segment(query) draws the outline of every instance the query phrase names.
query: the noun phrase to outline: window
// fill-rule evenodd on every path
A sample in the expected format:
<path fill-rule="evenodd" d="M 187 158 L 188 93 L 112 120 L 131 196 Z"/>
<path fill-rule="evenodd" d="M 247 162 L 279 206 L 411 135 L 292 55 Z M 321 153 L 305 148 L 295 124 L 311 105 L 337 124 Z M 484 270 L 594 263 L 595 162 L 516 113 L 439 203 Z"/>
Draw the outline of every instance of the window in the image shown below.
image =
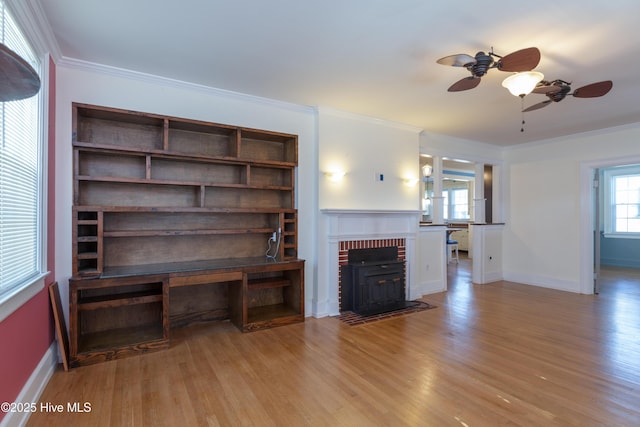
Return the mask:
<path fill-rule="evenodd" d="M 469 219 L 469 192 L 466 188 L 464 189 L 457 189 L 451 190 L 452 197 L 451 210 L 453 213 L 453 219 Z"/>
<path fill-rule="evenodd" d="M 605 234 L 609 237 L 629 237 L 640 238 L 640 165 L 628 166 L 605 169 L 603 175 L 604 180 L 605 226 Z"/>
<path fill-rule="evenodd" d="M 43 217 L 42 213 L 43 179 L 43 144 L 41 134 L 43 111 L 39 94 L 27 99 L 0 103 L 0 306 L 20 291 L 42 278 L 43 269 Z M 39 61 L 5 6 L 4 2 L 0 0 L 0 41 L 31 64 L 36 70 L 40 69 Z"/>
<path fill-rule="evenodd" d="M 443 190 L 444 219 L 463 220 L 470 220 L 469 209 L 469 192 L 468 188 L 453 188 L 451 189 Z"/>

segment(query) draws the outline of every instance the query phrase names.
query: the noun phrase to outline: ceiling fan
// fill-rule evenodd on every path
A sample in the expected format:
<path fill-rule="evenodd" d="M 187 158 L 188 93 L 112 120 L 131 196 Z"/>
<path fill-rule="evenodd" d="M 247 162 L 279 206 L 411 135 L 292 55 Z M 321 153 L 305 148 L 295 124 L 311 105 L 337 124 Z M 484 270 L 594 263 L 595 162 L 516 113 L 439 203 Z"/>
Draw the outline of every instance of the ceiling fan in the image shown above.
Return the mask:
<path fill-rule="evenodd" d="M 579 98 L 591 98 L 605 96 L 611 89 L 613 84 L 611 80 L 602 81 L 583 86 L 571 92 L 571 83 L 559 79 L 551 81 L 540 81 L 531 93 L 545 94 L 549 99 L 531 106 L 521 111 L 524 112 L 533 111 L 544 107 L 554 102 L 560 102 L 568 96 L 573 96 Z"/>
<path fill-rule="evenodd" d="M 489 53 L 481 52 L 476 53 L 475 57 L 465 54 L 459 54 L 447 56 L 439 59 L 436 62 L 443 65 L 466 68 L 472 76 L 461 79 L 448 88 L 448 92 L 454 92 L 472 89 L 478 86 L 482 77 L 487 73 L 489 69 L 496 68 L 501 71 L 510 72 L 514 72 L 531 71 L 537 66 L 540 60 L 540 52 L 538 48 L 532 47 L 513 52 L 505 56 L 501 56 L 494 53 L 492 49 Z"/>

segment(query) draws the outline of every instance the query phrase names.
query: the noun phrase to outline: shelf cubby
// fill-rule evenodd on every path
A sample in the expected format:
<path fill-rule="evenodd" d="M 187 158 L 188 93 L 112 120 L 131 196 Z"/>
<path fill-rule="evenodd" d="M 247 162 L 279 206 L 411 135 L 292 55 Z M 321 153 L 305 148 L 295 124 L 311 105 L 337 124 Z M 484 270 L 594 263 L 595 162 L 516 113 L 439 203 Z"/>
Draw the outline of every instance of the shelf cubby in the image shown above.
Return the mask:
<path fill-rule="evenodd" d="M 154 158 L 151 160 L 151 179 L 156 180 L 179 181 L 194 183 L 216 185 L 232 184 L 243 185 L 247 185 L 247 166 L 242 164 L 234 163 L 224 163 L 220 162 L 216 163 L 203 161 L 192 161 L 184 159 Z"/>
<path fill-rule="evenodd" d="M 207 187 L 205 191 L 204 203 L 204 207 L 241 208 L 292 208 L 293 201 L 289 190 L 282 188 L 247 188 L 242 191 L 238 191 L 233 188 L 211 187 Z"/>
<path fill-rule="evenodd" d="M 93 276 L 99 274 L 102 268 L 102 213 L 94 211 L 80 211 L 74 210 L 73 214 L 74 218 L 73 239 L 73 275 Z"/>
<path fill-rule="evenodd" d="M 164 138 L 164 119 L 157 116 L 132 112 L 126 112 L 108 108 L 98 109 L 76 104 L 75 108 L 74 131 L 74 140 L 93 144 L 117 147 L 128 147 L 139 150 L 162 149 Z"/>
<path fill-rule="evenodd" d="M 123 178 L 144 179 L 146 176 L 146 157 L 143 155 L 124 155 L 116 153 L 106 152 L 104 153 L 95 151 L 81 150 L 77 150 L 79 158 L 79 176 L 87 176 Z"/>
<path fill-rule="evenodd" d="M 110 279 L 70 280 L 70 300 L 72 309 L 70 313 L 70 342 L 71 366 L 77 366 L 83 364 L 92 363 L 156 348 L 167 348 L 169 336 L 168 319 L 168 280 L 160 280 L 156 277 L 141 278 L 129 278 L 122 281 Z"/>
<path fill-rule="evenodd" d="M 188 262 L 202 259 L 207 260 L 215 260 L 235 257 L 241 254 L 246 257 L 264 257 L 266 249 L 267 234 L 247 234 L 239 238 L 237 234 L 189 234 L 164 236 L 160 235 L 148 236 L 125 237 L 105 238 L 104 261 L 104 268 L 120 266 L 147 264 L 158 264 L 170 262 Z"/>
<path fill-rule="evenodd" d="M 237 130 L 232 127 L 204 123 L 192 121 L 169 120 L 169 131 L 168 152 L 203 155 L 224 158 L 237 156 Z"/>
<path fill-rule="evenodd" d="M 78 366 L 90 363 L 102 362 L 124 356 L 133 352 L 148 351 L 154 349 L 168 348 L 168 342 L 163 338 L 163 327 L 156 322 L 148 324 L 121 328 L 82 334 L 78 339 L 78 345 L 79 349 L 72 366 Z"/>
<path fill-rule="evenodd" d="M 276 187 L 293 188 L 293 175 L 290 168 L 282 168 L 258 166 L 252 166 L 249 170 L 249 184 L 252 186 L 259 186 Z"/>
<path fill-rule="evenodd" d="M 126 207 L 130 206 L 143 207 L 200 207 L 200 186 L 178 185 L 148 184 L 137 182 L 92 180 L 80 180 L 79 185 L 79 191 L 78 204 L 92 206 L 97 205 Z"/>
<path fill-rule="evenodd" d="M 251 130 L 243 128 L 240 132 L 240 149 L 238 155 L 241 159 L 257 161 L 268 161 L 288 163 L 297 163 L 297 141 L 295 135 L 290 135 Z"/>
<path fill-rule="evenodd" d="M 269 271 L 248 273 L 245 280 L 246 295 L 245 300 L 247 317 L 242 326 L 244 330 L 249 331 L 272 327 L 277 325 L 281 322 L 299 321 L 304 312 L 304 279 L 302 270 L 294 268 Z"/>
<path fill-rule="evenodd" d="M 261 229 L 276 230 L 278 226 L 278 214 L 265 212 L 235 212 L 233 216 L 222 212 L 183 212 L 178 216 L 173 212 L 139 211 L 135 212 L 104 212 L 104 233 L 133 232 L 139 231 L 144 232 L 160 232 L 169 231 L 178 233 L 184 232 L 209 234 L 206 231 L 222 231 L 244 229 L 244 230 Z"/>

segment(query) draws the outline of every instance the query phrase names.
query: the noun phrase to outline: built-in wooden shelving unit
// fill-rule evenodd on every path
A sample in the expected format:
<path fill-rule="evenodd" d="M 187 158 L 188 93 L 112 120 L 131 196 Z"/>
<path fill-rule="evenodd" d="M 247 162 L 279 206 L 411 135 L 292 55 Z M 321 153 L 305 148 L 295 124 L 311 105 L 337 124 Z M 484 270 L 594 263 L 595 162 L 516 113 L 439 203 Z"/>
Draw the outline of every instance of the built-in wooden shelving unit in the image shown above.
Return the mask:
<path fill-rule="evenodd" d="M 70 281 L 70 358 L 73 365 L 96 362 L 136 352 L 168 347 L 170 328 L 195 321 L 230 318 L 243 332 L 302 321 L 304 317 L 304 261 L 297 259 L 297 212 L 295 208 L 295 171 L 297 164 L 297 137 L 293 135 L 82 104 L 73 104 L 73 277 Z M 264 256 L 269 246 L 273 257 Z"/>

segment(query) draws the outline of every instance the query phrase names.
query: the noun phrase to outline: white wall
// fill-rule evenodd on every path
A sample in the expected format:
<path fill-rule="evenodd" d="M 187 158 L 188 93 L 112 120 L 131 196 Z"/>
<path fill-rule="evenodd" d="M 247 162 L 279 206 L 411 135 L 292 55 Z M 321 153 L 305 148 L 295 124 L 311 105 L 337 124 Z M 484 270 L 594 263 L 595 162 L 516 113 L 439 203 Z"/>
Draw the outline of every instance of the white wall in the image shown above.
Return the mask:
<path fill-rule="evenodd" d="M 318 111 L 318 130 L 319 150 L 318 159 L 320 179 L 319 184 L 319 209 L 419 210 L 419 184 L 409 187 L 402 180 L 419 178 L 419 135 L 421 129 L 369 117 L 323 108 Z M 339 169 L 347 173 L 341 181 L 333 182 L 325 177 L 323 173 Z M 384 175 L 384 181 L 376 181 L 377 172 Z"/>
<path fill-rule="evenodd" d="M 425 131 L 420 135 L 420 153 L 434 156 L 447 157 L 451 159 L 455 159 L 466 160 L 479 163 L 498 165 L 502 163 L 502 151 L 501 147 L 494 145 L 477 142 L 429 132 Z"/>
<path fill-rule="evenodd" d="M 589 194 L 588 169 L 594 166 L 637 162 L 639 155 L 640 125 L 637 124 L 516 147 L 505 151 L 506 173 L 506 224 L 504 234 L 504 279 L 519 282 L 575 292 L 589 293 L 592 278 L 588 277 L 589 247 L 592 242 L 590 216 L 592 209 L 588 199 Z"/>
<path fill-rule="evenodd" d="M 316 253 L 317 173 L 316 159 L 315 111 L 310 108 L 252 97 L 125 71 L 63 61 L 57 68 L 56 135 L 56 270 L 63 301 L 68 297 L 68 279 L 71 274 L 71 234 L 72 181 L 71 108 L 72 102 L 77 102 L 173 116 L 295 134 L 299 136 L 299 163 L 297 181 L 297 205 L 299 212 L 299 257 L 306 260 L 305 280 L 307 313 L 310 313 L 310 300 L 314 283 Z"/>

